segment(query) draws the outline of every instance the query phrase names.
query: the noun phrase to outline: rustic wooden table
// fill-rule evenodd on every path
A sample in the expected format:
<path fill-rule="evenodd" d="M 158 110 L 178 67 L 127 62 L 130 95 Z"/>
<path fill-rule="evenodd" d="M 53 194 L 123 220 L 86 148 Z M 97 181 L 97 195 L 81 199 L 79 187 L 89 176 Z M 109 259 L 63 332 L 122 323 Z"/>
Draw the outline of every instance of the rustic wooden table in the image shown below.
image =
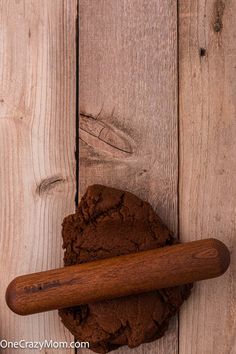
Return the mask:
<path fill-rule="evenodd" d="M 236 177 L 236 27 L 235 23 L 236 1 L 210 0 L 77 0 L 20 0 L 0 0 L 0 216 L 0 267 L 1 271 L 0 304 L 0 338 L 16 341 L 22 339 L 33 341 L 48 339 L 68 342 L 74 339 L 61 324 L 56 311 L 27 317 L 20 317 L 10 312 L 5 303 L 4 294 L 9 280 L 20 274 L 48 269 L 62 265 L 61 222 L 64 216 L 74 211 L 76 190 L 81 196 L 89 184 L 100 183 L 129 190 L 150 202 L 163 219 L 181 240 L 187 241 L 214 236 L 225 242 L 231 251 L 231 267 L 223 277 L 197 284 L 190 299 L 184 305 L 178 318 L 173 320 L 166 336 L 161 340 L 136 348 L 134 353 L 183 354 L 236 354 L 236 290 L 235 285 Z M 123 348 L 115 353 L 128 353 L 129 349 Z M 80 127 L 80 141 L 78 142 L 77 127 Z M 62 352 L 72 354 L 73 349 Z M 14 353 L 11 348 L 4 353 Z"/>

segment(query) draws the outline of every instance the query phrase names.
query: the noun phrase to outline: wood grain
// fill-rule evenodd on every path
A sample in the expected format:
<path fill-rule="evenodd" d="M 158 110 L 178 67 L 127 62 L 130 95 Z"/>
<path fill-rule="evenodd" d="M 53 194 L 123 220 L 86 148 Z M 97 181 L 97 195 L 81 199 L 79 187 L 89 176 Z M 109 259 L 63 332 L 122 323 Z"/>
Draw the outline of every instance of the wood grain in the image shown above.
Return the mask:
<path fill-rule="evenodd" d="M 200 240 L 135 253 L 127 255 L 118 256 L 46 271 L 18 276 L 9 284 L 6 294 L 6 300 L 9 307 L 16 313 L 22 315 L 27 315 L 40 312 L 66 308 L 75 306 L 137 294 L 191 283 L 197 281 L 217 277 L 223 274 L 228 268 L 230 261 L 229 250 L 221 241 L 211 238 Z"/>
<path fill-rule="evenodd" d="M 76 52 L 75 47 L 75 30 L 76 0 L 1 0 L 0 5 L 0 162 L 0 202 L 1 224 L 0 238 L 1 256 L 0 261 L 1 277 L 0 310 L 1 316 L 0 337 L 12 341 L 22 339 L 33 341 L 48 339 L 70 341 L 72 337 L 61 324 L 56 311 L 51 313 L 23 318 L 13 314 L 7 307 L 4 296 L 6 286 L 13 277 L 24 273 L 49 269 L 62 265 L 61 232 L 61 223 L 63 216 L 74 210 L 75 178 L 74 144 L 75 140 L 75 67 Z M 34 349 L 34 353 L 44 353 Z M 73 353 L 70 349 L 64 353 Z M 13 353 L 10 348 L 6 353 Z M 52 352 L 48 348 L 47 353 Z"/>
<path fill-rule="evenodd" d="M 149 201 L 172 230 L 177 232 L 177 190 L 178 168 L 177 73 L 177 10 L 175 1 L 147 0 L 79 0 L 80 29 L 79 38 L 80 66 L 79 70 L 80 130 L 80 151 L 79 192 L 81 197 L 88 185 L 98 183 L 128 190 Z M 173 321 L 166 337 L 158 341 L 135 349 L 136 353 L 146 352 L 164 354 L 173 354 L 178 352 L 178 338 L 177 321 Z M 117 352 L 126 352 L 126 347 Z"/>
<path fill-rule="evenodd" d="M 236 160 L 235 156 L 236 146 L 236 122 L 235 118 L 236 100 L 235 72 L 236 66 L 236 28 L 235 24 L 236 2 L 219 0 L 214 1 L 192 0 L 179 0 L 179 41 L 180 55 L 179 59 L 180 117 L 180 230 L 181 238 L 186 241 L 208 237 L 215 237 L 225 242 L 231 250 L 231 265 L 229 271 L 218 280 L 206 281 L 196 286 L 192 297 L 184 305 L 180 319 L 180 354 L 236 354 L 236 293 L 235 282 L 236 260 L 235 256 L 236 238 L 236 186 L 235 182 L 236 168 Z"/>

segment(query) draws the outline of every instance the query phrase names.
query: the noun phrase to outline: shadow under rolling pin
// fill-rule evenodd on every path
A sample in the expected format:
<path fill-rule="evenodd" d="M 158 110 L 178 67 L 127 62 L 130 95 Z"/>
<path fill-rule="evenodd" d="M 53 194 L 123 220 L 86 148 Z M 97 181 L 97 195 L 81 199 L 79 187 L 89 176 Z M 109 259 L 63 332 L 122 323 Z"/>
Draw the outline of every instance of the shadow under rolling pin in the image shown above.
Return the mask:
<path fill-rule="evenodd" d="M 20 315 L 25 315 L 68 307 L 150 291 L 157 289 L 175 286 L 220 276 L 227 270 L 230 260 L 229 249 L 220 241 L 212 238 L 202 240 L 135 253 L 66 267 L 17 277 L 9 285 L 6 292 L 6 301 L 11 310 Z"/>

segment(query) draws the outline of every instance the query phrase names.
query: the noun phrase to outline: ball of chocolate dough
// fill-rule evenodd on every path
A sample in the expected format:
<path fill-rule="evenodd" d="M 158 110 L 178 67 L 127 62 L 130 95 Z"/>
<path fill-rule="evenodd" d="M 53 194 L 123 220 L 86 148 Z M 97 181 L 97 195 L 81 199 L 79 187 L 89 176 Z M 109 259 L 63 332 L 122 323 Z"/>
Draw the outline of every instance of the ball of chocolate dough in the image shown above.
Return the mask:
<path fill-rule="evenodd" d="M 149 203 L 143 201 L 131 193 L 99 185 L 93 185 L 88 188 L 79 205 L 76 213 L 65 218 L 62 230 L 65 266 L 97 260 L 170 245 L 178 242 L 173 237 L 171 233 L 156 214 Z M 106 353 L 119 347 L 126 345 L 133 348 L 143 343 L 152 341 L 162 337 L 167 329 L 170 318 L 176 313 L 183 302 L 190 294 L 192 284 L 154 291 L 85 305 L 59 310 L 59 314 L 64 324 L 79 341 L 88 341 L 92 350 L 98 353 Z"/>

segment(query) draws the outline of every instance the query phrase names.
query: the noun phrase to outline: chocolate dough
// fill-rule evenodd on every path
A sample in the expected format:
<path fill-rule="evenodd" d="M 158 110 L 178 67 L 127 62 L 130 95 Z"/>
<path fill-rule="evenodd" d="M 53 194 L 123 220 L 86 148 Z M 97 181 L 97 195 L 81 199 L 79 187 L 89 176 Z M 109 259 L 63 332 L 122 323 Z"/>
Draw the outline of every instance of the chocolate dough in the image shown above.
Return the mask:
<path fill-rule="evenodd" d="M 171 233 L 155 213 L 149 203 L 143 201 L 131 193 L 99 185 L 93 185 L 88 188 L 79 205 L 75 214 L 69 216 L 64 219 L 62 233 L 65 252 L 64 259 L 65 266 L 116 256 L 162 247 L 176 243 Z M 190 294 L 191 285 L 186 285 L 173 288 L 158 290 L 143 294 L 136 295 L 60 310 L 59 314 L 64 324 L 78 340 L 90 342 L 90 349 L 99 353 L 105 353 L 124 345 L 134 348 L 142 343 L 152 341 L 163 336 L 168 326 L 170 318 L 176 313 L 183 302 Z"/>

